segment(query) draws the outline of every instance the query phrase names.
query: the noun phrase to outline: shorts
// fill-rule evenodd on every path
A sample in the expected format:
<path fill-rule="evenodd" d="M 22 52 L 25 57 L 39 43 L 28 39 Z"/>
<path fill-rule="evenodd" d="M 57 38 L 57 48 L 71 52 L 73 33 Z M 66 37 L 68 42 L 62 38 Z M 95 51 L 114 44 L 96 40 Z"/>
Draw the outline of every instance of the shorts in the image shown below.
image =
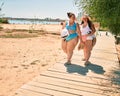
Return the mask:
<path fill-rule="evenodd" d="M 82 39 L 85 43 L 86 40 L 93 40 L 95 37 L 95 35 L 89 36 L 84 35 L 83 34 Z"/>
<path fill-rule="evenodd" d="M 95 37 L 95 35 L 91 35 L 93 36 L 87 36 L 86 40 L 93 40 Z"/>

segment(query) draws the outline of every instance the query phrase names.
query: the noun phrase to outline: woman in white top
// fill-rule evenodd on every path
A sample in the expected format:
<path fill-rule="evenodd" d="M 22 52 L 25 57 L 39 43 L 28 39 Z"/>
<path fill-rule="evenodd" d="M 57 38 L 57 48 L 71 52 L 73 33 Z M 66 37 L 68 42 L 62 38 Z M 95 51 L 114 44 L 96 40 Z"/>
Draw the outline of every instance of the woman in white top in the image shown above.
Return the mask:
<path fill-rule="evenodd" d="M 94 34 L 95 32 L 96 31 L 94 26 L 90 20 L 88 16 L 87 17 L 86 15 L 82 17 L 82 23 L 80 27 L 81 32 L 82 36 L 82 39 L 84 43 L 84 50 L 83 48 L 84 52 L 84 56 L 83 60 L 85 61 L 85 65 L 86 65 L 90 64 L 89 59 L 91 55 L 91 51 L 96 42 L 95 38 L 96 38 Z"/>

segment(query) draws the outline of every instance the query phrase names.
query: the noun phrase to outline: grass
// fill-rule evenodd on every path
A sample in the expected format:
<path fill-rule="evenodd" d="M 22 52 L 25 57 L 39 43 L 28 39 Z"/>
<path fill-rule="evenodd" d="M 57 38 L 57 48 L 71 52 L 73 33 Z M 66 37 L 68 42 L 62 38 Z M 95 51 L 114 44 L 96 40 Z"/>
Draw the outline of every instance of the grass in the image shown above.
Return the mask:
<path fill-rule="evenodd" d="M 33 35 L 25 34 L 15 34 L 7 33 L 9 34 L 0 35 L 0 38 L 27 38 L 34 37 L 38 37 L 38 35 L 34 34 Z"/>
<path fill-rule="evenodd" d="M 53 35 L 61 35 L 58 33 L 50 33 Z"/>
<path fill-rule="evenodd" d="M 13 31 L 16 32 L 14 31 L 21 32 L 27 32 L 29 30 L 25 29 L 15 29 L 11 30 Z"/>
<path fill-rule="evenodd" d="M 3 28 L 4 27 L 0 26 L 0 30 L 3 30 Z"/>
<path fill-rule="evenodd" d="M 47 34 L 55 35 L 59 35 L 61 34 L 57 34 L 60 32 L 57 33 L 53 32 L 47 32 L 47 31 L 42 29 L 38 30 L 33 30 L 19 29 L 15 29 L 9 30 L 11 29 L 4 29 L 6 30 L 3 29 L 0 33 L 0 38 L 27 38 L 38 37 L 44 35 L 45 36 Z"/>
<path fill-rule="evenodd" d="M 108 28 L 106 28 L 100 27 L 99 31 L 108 31 Z"/>
<path fill-rule="evenodd" d="M 27 32 L 32 33 L 33 33 L 34 30 L 30 30 Z"/>
<path fill-rule="evenodd" d="M 27 31 L 30 33 L 45 33 L 46 31 L 42 29 L 40 30 L 31 30 L 33 29 Z"/>
<path fill-rule="evenodd" d="M 2 18 L 0 18 L 0 23 L 4 24 L 8 24 L 8 19 Z"/>

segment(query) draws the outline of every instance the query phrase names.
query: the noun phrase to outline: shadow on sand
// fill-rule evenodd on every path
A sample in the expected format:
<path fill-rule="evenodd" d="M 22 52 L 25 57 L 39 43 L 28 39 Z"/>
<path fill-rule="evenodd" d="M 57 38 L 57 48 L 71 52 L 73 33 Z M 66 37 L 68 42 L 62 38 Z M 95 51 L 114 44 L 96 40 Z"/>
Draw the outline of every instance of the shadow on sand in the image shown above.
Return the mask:
<path fill-rule="evenodd" d="M 102 66 L 101 66 L 94 64 L 89 64 L 89 65 L 84 67 L 76 64 L 72 64 L 70 65 L 64 64 L 67 69 L 67 72 L 70 73 L 77 73 L 83 75 L 87 75 L 87 74 L 89 71 L 90 70 L 95 73 L 98 74 L 104 74 L 105 71 Z"/>

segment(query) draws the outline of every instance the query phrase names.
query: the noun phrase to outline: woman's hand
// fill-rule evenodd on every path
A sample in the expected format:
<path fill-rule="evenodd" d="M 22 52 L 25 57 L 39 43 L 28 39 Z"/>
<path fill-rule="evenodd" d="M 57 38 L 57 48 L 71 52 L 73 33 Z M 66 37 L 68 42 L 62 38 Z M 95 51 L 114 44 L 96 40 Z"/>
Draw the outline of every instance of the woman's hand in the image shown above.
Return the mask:
<path fill-rule="evenodd" d="M 84 44 L 84 41 L 82 40 L 79 41 L 83 44 Z"/>
<path fill-rule="evenodd" d="M 78 46 L 78 50 L 80 50 L 84 48 L 84 43 L 82 42 L 80 42 Z"/>

